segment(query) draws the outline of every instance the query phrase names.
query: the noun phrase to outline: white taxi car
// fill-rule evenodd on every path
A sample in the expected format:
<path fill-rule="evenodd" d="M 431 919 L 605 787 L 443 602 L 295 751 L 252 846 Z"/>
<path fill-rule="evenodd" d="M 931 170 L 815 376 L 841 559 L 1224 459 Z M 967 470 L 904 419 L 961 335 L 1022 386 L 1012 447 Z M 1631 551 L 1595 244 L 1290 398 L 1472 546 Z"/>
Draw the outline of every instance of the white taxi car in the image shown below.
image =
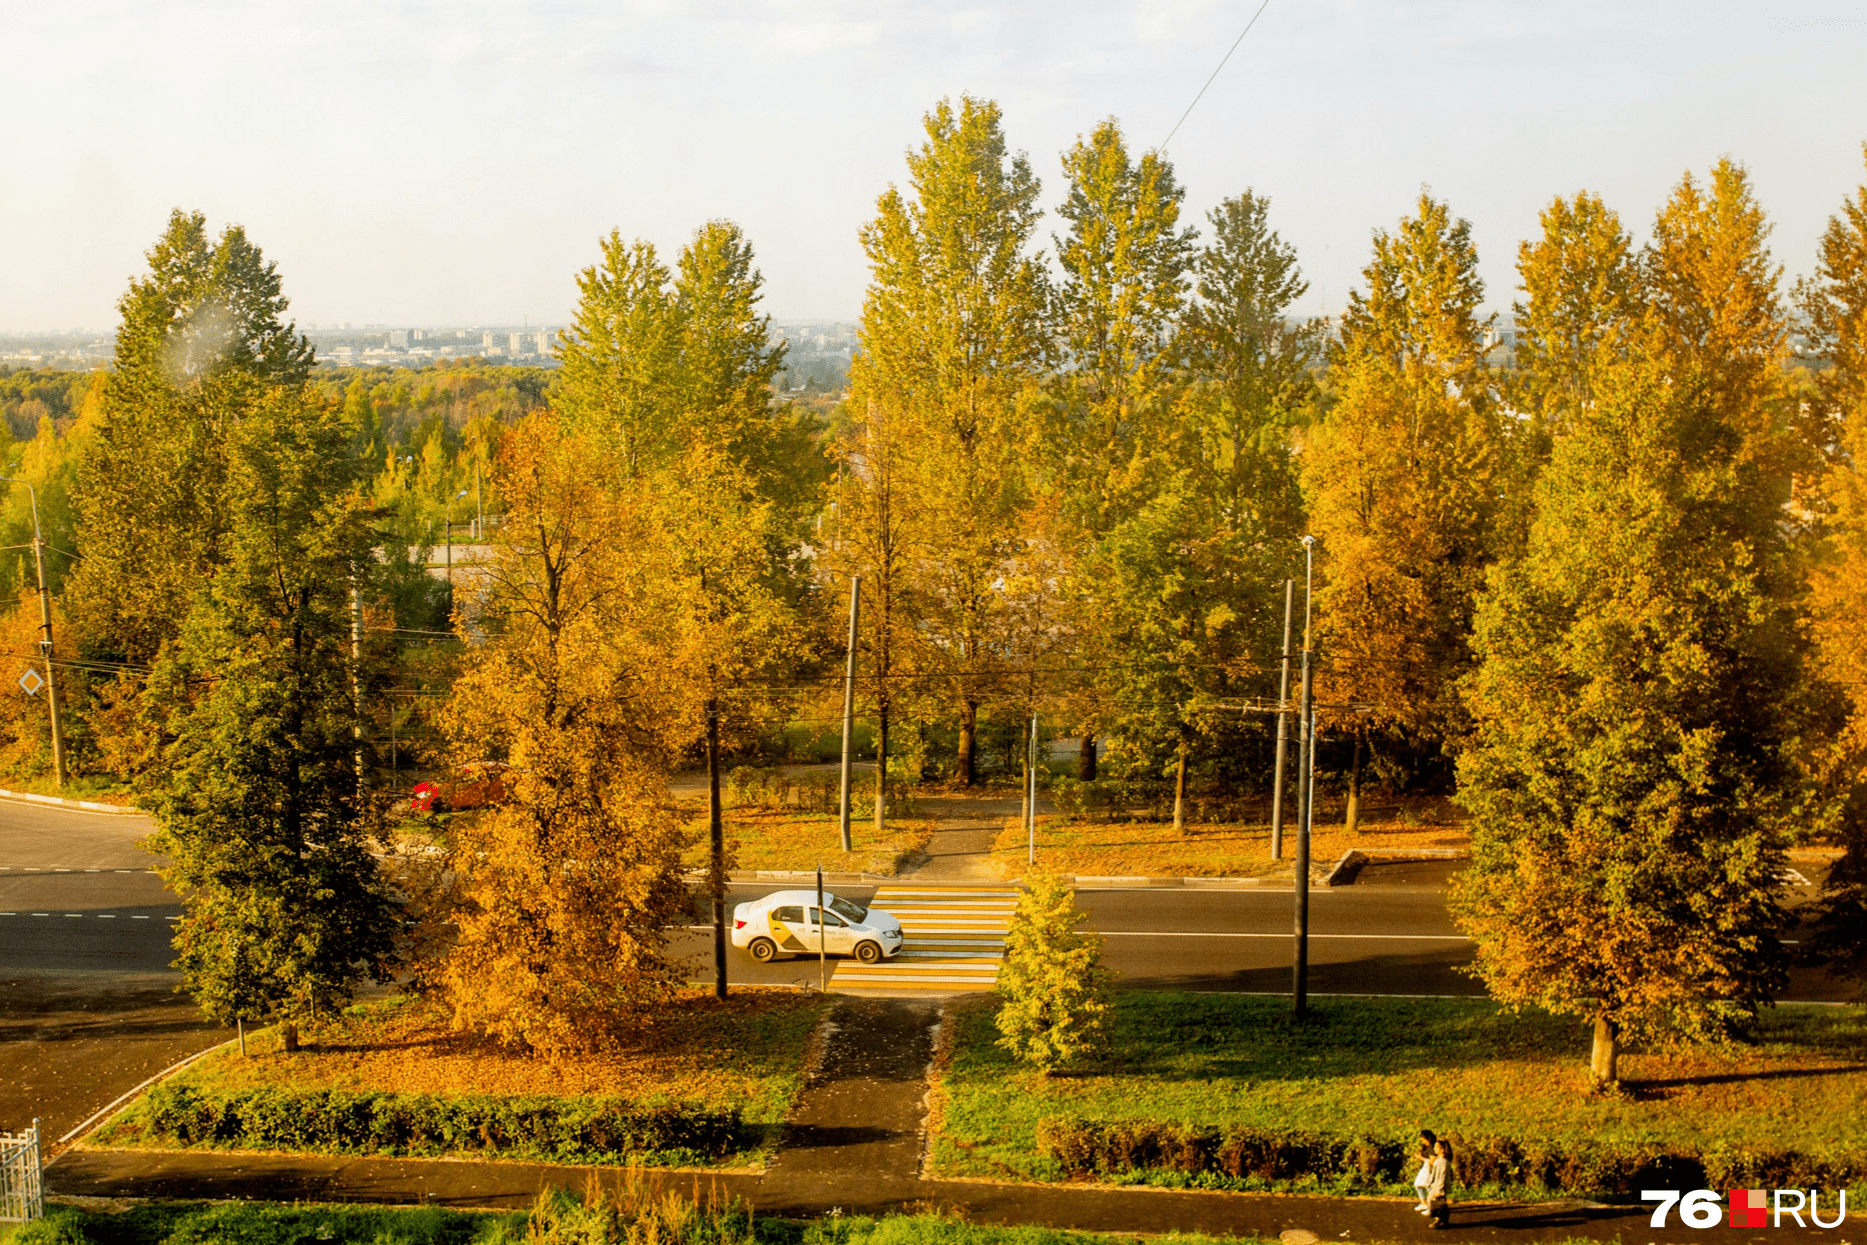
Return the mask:
<path fill-rule="evenodd" d="M 899 953 L 904 941 L 899 921 L 889 913 L 865 909 L 857 903 L 824 892 L 824 905 L 828 910 L 820 929 L 817 919 L 817 893 L 813 890 L 785 890 L 735 906 L 731 936 L 733 946 L 745 948 L 756 962 L 769 962 L 781 956 L 818 954 L 820 933 L 825 954 L 850 955 L 865 963 L 874 963 Z"/>

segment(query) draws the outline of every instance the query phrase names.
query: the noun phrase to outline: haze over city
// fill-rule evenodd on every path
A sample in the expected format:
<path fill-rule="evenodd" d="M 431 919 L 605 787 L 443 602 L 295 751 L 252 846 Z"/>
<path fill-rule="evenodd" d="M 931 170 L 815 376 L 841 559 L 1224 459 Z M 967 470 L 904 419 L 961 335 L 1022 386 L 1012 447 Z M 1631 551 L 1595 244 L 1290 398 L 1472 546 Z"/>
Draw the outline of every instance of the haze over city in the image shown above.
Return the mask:
<path fill-rule="evenodd" d="M 967 92 L 1002 103 L 1009 142 L 1029 153 L 1049 208 L 1059 199 L 1058 152 L 1105 116 L 1119 118 L 1137 150 L 1161 143 L 1259 6 L 1194 0 L 1169 4 L 865 5 L 326 4 L 317 6 L 75 4 L 16 9 L 8 42 L 37 52 L 10 62 L 0 101 L 29 145 L 31 169 L 0 202 L 0 333 L 114 326 L 116 300 L 173 206 L 244 226 L 281 270 L 301 324 L 504 325 L 564 323 L 575 304 L 574 278 L 612 227 L 673 252 L 701 221 L 726 216 L 744 226 L 767 280 L 766 309 L 778 319 L 855 320 L 868 276 L 857 237 L 935 100 Z M 1516 248 L 1551 197 L 1591 188 L 1622 213 L 1639 241 L 1670 185 L 1726 154 L 1748 165 L 1774 223 L 1773 250 L 1792 275 L 1807 271 L 1822 222 L 1859 175 L 1859 118 L 1867 114 L 1867 24 L 1851 4 L 1574 4 L 1556 7 L 1272 1 L 1169 146 L 1195 222 L 1219 199 L 1251 187 L 1272 199 L 1272 224 L 1294 244 L 1311 288 L 1300 311 L 1337 310 L 1367 257 L 1369 230 L 1392 227 L 1425 184 L 1473 223 L 1490 307 L 1504 310 L 1514 297 Z"/>

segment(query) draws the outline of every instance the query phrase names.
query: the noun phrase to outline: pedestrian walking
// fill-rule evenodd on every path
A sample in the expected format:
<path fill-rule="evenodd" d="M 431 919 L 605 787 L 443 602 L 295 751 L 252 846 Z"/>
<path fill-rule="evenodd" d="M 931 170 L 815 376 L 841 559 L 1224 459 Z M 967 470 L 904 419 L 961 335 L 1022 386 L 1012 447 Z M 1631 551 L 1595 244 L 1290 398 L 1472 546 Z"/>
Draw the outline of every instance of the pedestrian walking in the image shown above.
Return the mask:
<path fill-rule="evenodd" d="M 1433 1229 L 1442 1229 L 1449 1227 L 1449 1194 L 1453 1179 L 1453 1148 L 1448 1140 L 1441 1138 L 1434 1143 L 1434 1154 L 1430 1165 L 1431 1179 L 1427 1190 L 1430 1222 Z"/>
<path fill-rule="evenodd" d="M 1418 1136 L 1417 1156 L 1420 1160 L 1420 1165 L 1413 1182 L 1416 1193 L 1416 1211 L 1424 1215 L 1429 1213 L 1430 1206 L 1427 1192 L 1432 1180 L 1432 1167 L 1436 1137 L 1431 1129 L 1422 1129 Z"/>

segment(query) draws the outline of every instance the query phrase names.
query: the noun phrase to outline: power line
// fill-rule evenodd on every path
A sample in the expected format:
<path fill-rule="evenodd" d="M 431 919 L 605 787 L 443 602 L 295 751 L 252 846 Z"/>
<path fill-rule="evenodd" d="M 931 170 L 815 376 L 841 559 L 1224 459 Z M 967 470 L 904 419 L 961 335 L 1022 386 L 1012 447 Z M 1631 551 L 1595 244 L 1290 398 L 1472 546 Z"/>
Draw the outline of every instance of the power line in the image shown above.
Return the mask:
<path fill-rule="evenodd" d="M 1268 6 L 1269 0 L 1263 2 L 1229 50 L 1190 104 L 1158 150 L 1164 155 L 1173 137 L 1217 77 L 1257 20 Z"/>

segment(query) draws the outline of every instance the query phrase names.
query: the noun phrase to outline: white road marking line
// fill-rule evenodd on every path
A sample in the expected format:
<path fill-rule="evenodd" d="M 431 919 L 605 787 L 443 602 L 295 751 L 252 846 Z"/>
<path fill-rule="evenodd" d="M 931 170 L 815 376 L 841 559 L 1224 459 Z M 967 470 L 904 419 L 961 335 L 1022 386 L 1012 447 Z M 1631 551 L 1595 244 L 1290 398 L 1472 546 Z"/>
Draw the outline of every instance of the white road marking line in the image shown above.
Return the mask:
<path fill-rule="evenodd" d="M 44 912 L 35 912 L 30 914 L 33 916 L 38 917 L 48 916 L 51 914 Z"/>
<path fill-rule="evenodd" d="M 151 919 L 148 915 L 132 914 L 131 919 L 146 920 Z"/>
<path fill-rule="evenodd" d="M 116 914 L 98 914 L 98 919 L 116 919 Z"/>
<path fill-rule="evenodd" d="M 1295 936 L 1292 932 L 1272 933 L 1206 932 L 1193 931 L 1095 931 L 1106 937 L 1117 937 L 1121 936 L 1171 938 L 1179 937 L 1194 938 L 1291 939 Z M 1465 936 L 1453 935 L 1366 934 L 1321 934 L 1312 932 L 1308 937 L 1312 940 L 1329 939 L 1346 940 L 1452 941 L 1467 942 L 1472 940 Z"/>

